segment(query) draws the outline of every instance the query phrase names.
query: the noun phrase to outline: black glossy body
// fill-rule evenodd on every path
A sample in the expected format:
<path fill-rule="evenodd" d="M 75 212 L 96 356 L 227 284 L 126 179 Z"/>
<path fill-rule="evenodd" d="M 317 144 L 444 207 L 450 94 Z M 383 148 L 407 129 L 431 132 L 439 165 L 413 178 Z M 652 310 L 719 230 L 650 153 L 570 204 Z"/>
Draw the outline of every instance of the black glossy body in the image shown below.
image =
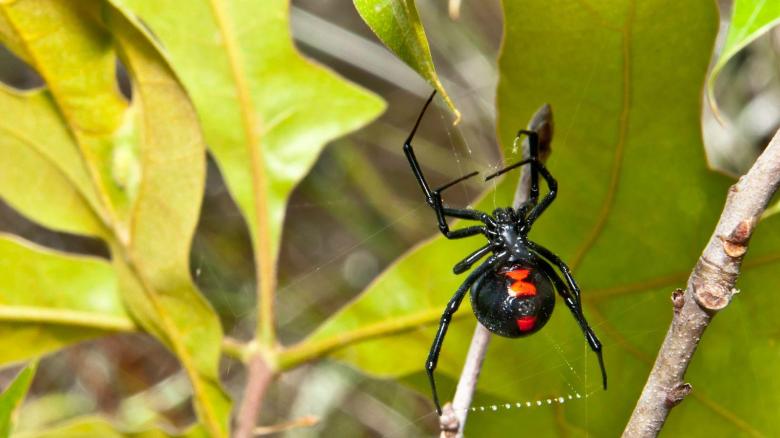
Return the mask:
<path fill-rule="evenodd" d="M 531 181 L 528 200 L 517 209 L 510 207 L 497 209 L 491 214 L 471 209 L 449 208 L 442 203 L 441 194 L 446 188 L 478 174 L 473 172 L 432 191 L 428 184 L 417 161 L 411 143 L 424 114 L 435 93 L 427 101 L 403 147 L 404 152 L 429 205 L 436 214 L 439 230 L 449 240 L 481 235 L 489 241 L 452 267 L 455 274 L 464 273 L 487 255 L 487 259 L 471 271 L 452 297 L 445 308 L 425 365 L 437 411 L 441 416 L 441 409 L 436 389 L 434 373 L 445 336 L 452 318 L 470 287 L 472 305 L 477 319 L 493 333 L 512 338 L 530 335 L 541 329 L 551 317 L 555 301 L 553 291 L 557 292 L 578 323 L 591 349 L 596 353 L 601 368 L 604 390 L 608 384 L 600 342 L 589 326 L 582 311 L 580 290 L 568 267 L 556 254 L 527 238 L 533 224 L 550 205 L 557 195 L 557 182 L 539 160 L 539 140 L 537 132 L 521 130 L 517 136 L 528 135 L 531 157 L 514 164 L 486 177 L 485 181 L 526 164 L 531 166 Z M 446 217 L 482 222 L 478 225 L 450 230 Z M 540 174 L 548 186 L 548 192 L 540 201 L 539 182 Z M 562 280 L 555 268 L 563 275 Z"/>
<path fill-rule="evenodd" d="M 507 265 L 498 270 L 491 270 L 486 272 L 473 283 L 470 293 L 472 309 L 479 322 L 489 330 L 498 335 L 511 338 L 527 336 L 539 331 L 547 322 L 552 314 L 555 303 L 554 289 L 551 281 L 547 275 L 536 268 L 534 261 L 515 261 L 509 260 Z M 528 271 L 528 283 L 533 285 L 535 289 L 535 295 L 515 295 L 511 288 L 516 281 L 507 276 L 506 272 L 517 272 Z M 522 329 L 518 322 L 524 319 L 528 321 Z"/>

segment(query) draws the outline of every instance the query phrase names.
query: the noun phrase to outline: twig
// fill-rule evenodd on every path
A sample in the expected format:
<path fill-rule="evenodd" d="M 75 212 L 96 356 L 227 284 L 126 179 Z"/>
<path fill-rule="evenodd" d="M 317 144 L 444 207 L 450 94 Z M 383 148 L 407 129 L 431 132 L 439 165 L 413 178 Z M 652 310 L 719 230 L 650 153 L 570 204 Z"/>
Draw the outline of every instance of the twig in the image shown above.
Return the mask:
<path fill-rule="evenodd" d="M 713 234 L 688 280 L 685 292 L 677 291 L 672 296 L 674 314 L 673 319 L 646 384 L 623 434 L 624 437 L 654 437 L 659 433 L 671 409 L 682 401 L 692 388 L 690 384 L 684 383 L 683 378 L 701 337 L 715 314 L 727 306 L 737 291 L 734 287 L 750 237 L 759 219 L 780 183 L 780 130 L 746 175 L 730 188 L 722 214 Z"/>
<path fill-rule="evenodd" d="M 251 343 L 246 343 L 229 336 L 224 336 L 222 342 L 221 348 L 224 355 L 233 359 L 243 362 L 247 361 Z"/>
<path fill-rule="evenodd" d="M 468 413 L 490 339 L 491 333 L 481 324 L 477 323 L 452 403 L 448 403 L 444 406 L 440 420 L 441 438 L 462 438 Z M 539 153 L 541 161 L 546 161 L 551 151 L 550 146 L 553 134 L 553 121 L 551 107 L 546 103 L 533 116 L 528 126 L 530 130 L 536 131 L 539 135 Z M 530 187 L 530 172 L 523 171 L 519 180 L 513 202 L 513 207 L 517 208 L 528 199 Z M 522 146 L 522 157 L 530 157 L 530 147 L 526 138 Z"/>
<path fill-rule="evenodd" d="M 243 399 L 240 406 L 236 421 L 236 429 L 233 436 L 236 438 L 251 438 L 256 425 L 257 415 L 260 410 L 266 390 L 274 375 L 273 372 L 266 362 L 264 357 L 259 352 L 255 352 L 247 364 L 247 381 Z"/>
<path fill-rule="evenodd" d="M 293 420 L 269 426 L 261 426 L 257 427 L 253 430 L 254 436 L 261 436 L 279 433 L 294 429 L 314 426 L 320 422 L 318 417 L 309 415 Z"/>

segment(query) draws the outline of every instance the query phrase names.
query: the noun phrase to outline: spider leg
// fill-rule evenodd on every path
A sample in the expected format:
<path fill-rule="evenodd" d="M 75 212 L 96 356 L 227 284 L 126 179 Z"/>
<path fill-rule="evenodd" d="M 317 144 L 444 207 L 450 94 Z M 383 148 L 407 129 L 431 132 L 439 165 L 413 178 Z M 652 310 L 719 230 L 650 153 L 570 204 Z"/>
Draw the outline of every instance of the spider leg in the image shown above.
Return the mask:
<path fill-rule="evenodd" d="M 442 210 L 445 215 L 451 217 L 462 219 L 481 221 L 482 222 L 489 226 L 495 226 L 497 225 L 493 218 L 488 214 L 477 210 L 469 209 L 463 209 L 444 207 L 443 205 Z"/>
<path fill-rule="evenodd" d="M 494 219 L 486 213 L 471 209 L 448 208 L 443 206 L 439 190 L 431 192 L 434 199 L 434 209 L 436 213 L 440 232 L 449 239 L 456 239 L 475 235 L 481 233 L 487 236 L 492 232 L 489 230 L 497 225 Z M 473 226 L 451 231 L 446 220 L 447 216 L 461 219 L 481 221 L 488 226 Z"/>
<path fill-rule="evenodd" d="M 493 246 L 490 243 L 478 249 L 462 260 L 456 264 L 453 268 L 453 272 L 456 274 L 460 274 L 466 271 L 471 268 L 473 264 L 490 252 Z"/>
<path fill-rule="evenodd" d="M 556 180 L 552 176 L 545 166 L 540 161 L 532 161 L 532 168 L 536 168 L 545 180 L 548 186 L 549 191 L 539 203 L 539 204 L 535 206 L 527 216 L 526 221 L 529 228 L 549 206 L 556 198 L 558 185 Z"/>
<path fill-rule="evenodd" d="M 528 158 L 521 161 L 508 166 L 501 169 L 485 177 L 485 181 L 488 181 L 523 165 L 534 162 L 533 158 Z"/>
<path fill-rule="evenodd" d="M 509 256 L 508 252 L 504 251 L 489 258 L 478 267 L 472 271 L 456 291 L 448 303 L 441 317 L 439 327 L 428 355 L 425 366 L 431 386 L 433 398 L 438 414 L 442 413 L 435 382 L 434 375 L 434 371 L 437 365 L 443 341 L 454 313 L 457 311 L 470 286 L 482 275 L 490 269 L 502 262 Z"/>
<path fill-rule="evenodd" d="M 533 207 L 526 220 L 529 227 L 535 221 L 554 200 L 557 194 L 557 182 L 552 176 L 545 166 L 540 162 L 532 158 L 529 158 L 506 167 L 486 177 L 485 181 L 489 180 L 521 166 L 530 163 L 533 169 L 535 168 L 542 176 L 548 185 L 549 191 L 541 201 Z M 538 185 L 537 190 L 538 193 Z"/>
<path fill-rule="evenodd" d="M 591 349 L 596 353 L 601 371 L 604 389 L 606 390 L 607 386 L 607 376 L 603 360 L 601 343 L 589 325 L 583 313 L 581 303 L 579 287 L 574 279 L 568 266 L 558 257 L 547 249 L 533 242 L 529 241 L 527 243 L 528 247 L 538 255 L 542 257 L 538 258 L 539 264 L 552 280 L 556 289 L 580 326 Z M 543 259 L 546 259 L 558 267 L 566 279 L 566 285 L 550 264 Z"/>
<path fill-rule="evenodd" d="M 581 302 L 579 287 L 574 279 L 570 268 L 556 255 L 551 251 L 535 242 L 528 240 L 526 240 L 527 246 L 535 252 L 551 262 L 554 265 L 558 267 L 563 274 L 578 304 Z"/>
<path fill-rule="evenodd" d="M 522 133 L 529 136 L 529 141 L 531 157 L 506 167 L 486 177 L 485 181 L 489 180 L 521 166 L 527 164 L 531 163 L 531 184 L 527 204 L 535 205 L 526 218 L 527 226 L 530 227 L 555 199 L 557 195 L 557 182 L 544 165 L 538 158 L 539 150 L 539 143 L 538 135 L 535 131 L 521 130 L 518 134 L 518 139 Z M 549 190 L 541 202 L 538 202 L 539 192 L 539 183 L 538 185 L 539 173 L 544 178 L 548 186 Z"/>
<path fill-rule="evenodd" d="M 497 224 L 493 218 L 488 214 L 474 209 L 452 208 L 444 206 L 441 197 L 441 193 L 445 190 L 460 182 L 479 174 L 475 171 L 442 186 L 432 192 L 432 196 L 434 200 L 434 208 L 437 213 L 437 219 L 439 219 L 440 227 L 443 222 L 446 227 L 446 216 L 462 219 L 480 221 L 491 227 L 495 227 Z M 440 211 L 436 209 L 436 206 L 440 207 Z"/>
<path fill-rule="evenodd" d="M 433 206 L 432 192 L 427 182 L 424 177 L 421 169 L 413 151 L 411 143 L 425 112 L 436 94 L 435 89 L 425 103 L 421 111 L 409 136 L 405 142 L 403 148 L 405 154 L 409 162 L 413 172 L 424 193 L 424 194 L 429 205 Z"/>
<path fill-rule="evenodd" d="M 486 235 L 487 233 L 486 227 L 482 226 L 472 226 L 450 231 L 448 229 L 445 235 L 448 239 L 457 239 L 474 236 L 478 234 L 482 234 Z"/>
<path fill-rule="evenodd" d="M 539 159 L 539 136 L 537 132 L 528 130 L 520 130 L 517 135 L 517 140 L 524 134 L 528 136 L 530 149 L 530 159 L 536 162 L 541 162 Z M 531 167 L 531 179 L 529 191 L 529 201 L 530 205 L 535 205 L 538 203 L 539 193 L 539 173 L 537 167 L 533 165 Z"/>
<path fill-rule="evenodd" d="M 475 171 L 468 174 L 458 178 L 442 186 L 435 190 L 435 191 L 440 193 L 449 188 L 459 183 L 475 176 L 480 172 Z"/>
<path fill-rule="evenodd" d="M 455 184 L 478 174 L 473 172 L 457 179 L 447 184 L 436 190 L 431 189 L 423 174 L 422 170 L 417 160 L 412 147 L 412 141 L 427 108 L 435 95 L 435 90 L 428 99 L 418 117 L 412 130 L 403 147 L 404 152 L 415 176 L 425 196 L 427 204 L 432 207 L 436 213 L 438 223 L 440 231 L 448 238 L 459 238 L 477 234 L 452 234 L 446 220 L 446 216 L 475 220 L 479 220 L 489 225 L 494 225 L 492 219 L 486 214 L 475 210 L 467 209 L 453 209 L 444 207 L 441 198 L 441 192 Z"/>
<path fill-rule="evenodd" d="M 532 163 L 531 170 L 531 178 L 529 192 L 529 199 L 524 203 L 534 206 L 538 203 L 539 193 L 539 170 L 537 164 L 541 164 L 539 157 L 539 138 L 538 133 L 528 130 L 520 130 L 515 138 L 516 143 L 523 134 L 528 135 L 530 150 L 530 157 L 503 168 L 498 171 L 486 176 L 485 181 L 489 180 L 528 163 Z"/>

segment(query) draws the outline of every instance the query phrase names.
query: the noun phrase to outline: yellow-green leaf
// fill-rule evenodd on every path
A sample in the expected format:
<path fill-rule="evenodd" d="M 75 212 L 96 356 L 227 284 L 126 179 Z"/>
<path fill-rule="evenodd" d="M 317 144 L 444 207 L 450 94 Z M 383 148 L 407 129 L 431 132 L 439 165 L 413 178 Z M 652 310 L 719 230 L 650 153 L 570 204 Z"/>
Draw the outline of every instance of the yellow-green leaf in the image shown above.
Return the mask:
<path fill-rule="evenodd" d="M 222 333 L 217 316 L 192 283 L 188 267 L 190 245 L 198 215 L 205 177 L 205 148 L 195 112 L 182 86 L 149 36 L 140 27 L 111 5 L 97 0 L 64 2 L 27 0 L 1 4 L 0 36 L 7 45 L 41 74 L 75 144 L 71 145 L 83 163 L 98 201 L 94 207 L 109 230 L 104 236 L 112 251 L 112 258 L 125 306 L 141 327 L 164 342 L 179 358 L 193 385 L 195 408 L 205 427 L 213 436 L 227 436 L 230 405 L 219 384 L 218 369 Z M 115 75 L 116 58 L 121 59 L 129 74 L 133 87 L 133 101 L 129 105 L 118 91 Z"/>
<path fill-rule="evenodd" d="M 272 311 L 275 269 L 285 205 L 291 191 L 309 170 L 327 141 L 360 127 L 378 115 L 383 108 L 381 100 L 300 56 L 294 46 L 289 32 L 289 6 L 286 0 L 271 0 L 259 2 L 183 0 L 161 2 L 146 0 L 116 0 L 138 14 L 161 41 L 196 105 L 208 144 L 218 163 L 231 193 L 247 221 L 253 242 L 262 298 L 258 334 L 263 345 L 274 345 Z"/>
<path fill-rule="evenodd" d="M 15 434 L 15 438 L 79 438 L 90 437 L 113 438 L 171 438 L 175 437 L 184 438 L 204 438 L 209 436 L 202 426 L 194 426 L 181 433 L 171 433 L 158 428 L 150 428 L 138 431 L 127 431 L 116 428 L 106 419 L 98 416 L 86 416 L 74 419 L 64 423 L 55 425 L 47 429 L 34 431 L 27 431 Z"/>
<path fill-rule="evenodd" d="M 0 395 L 0 438 L 8 438 L 13 428 L 13 417 L 16 410 L 22 402 L 26 395 L 35 373 L 37 364 L 33 363 L 25 367 L 3 391 Z"/>
<path fill-rule="evenodd" d="M 414 70 L 439 92 L 455 115 L 457 123 L 461 114 L 444 88 L 436 72 L 423 26 L 416 8 L 414 0 L 353 0 L 355 7 L 365 22 L 383 43 L 397 56 Z"/>
<path fill-rule="evenodd" d="M 83 340 L 123 331 L 133 330 L 134 325 L 123 309 L 117 288 L 115 276 L 108 262 L 97 258 L 70 255 L 42 248 L 8 235 L 0 235 L 0 295 L 0 365 L 40 356 Z"/>
<path fill-rule="evenodd" d="M 715 82 L 720 72 L 732 57 L 757 38 L 768 31 L 780 22 L 780 2 L 769 0 L 734 0 L 732 7 L 732 14 L 729 23 L 726 41 L 716 62 L 711 71 L 707 84 L 707 93 L 710 105 L 717 110 L 717 104 L 714 94 Z"/>
<path fill-rule="evenodd" d="M 79 149 L 101 203 L 103 219 L 117 228 L 126 226 L 132 201 L 129 196 L 131 192 L 113 172 L 114 156 L 113 137 L 123 123 L 127 104 L 115 83 L 115 57 L 111 34 L 96 27 L 92 21 L 86 18 L 97 5 L 93 2 L 63 2 L 54 7 L 51 2 L 17 1 L 0 3 L 0 39 L 43 77 Z"/>
<path fill-rule="evenodd" d="M 157 334 L 175 353 L 190 377 L 193 388 L 196 410 L 209 432 L 215 436 L 227 436 L 230 404 L 219 383 L 218 370 L 222 332 L 218 318 L 208 303 L 195 287 L 189 273 L 189 258 L 190 244 L 197 221 L 205 179 L 205 150 L 194 110 L 177 79 L 148 37 L 119 11 L 109 7 L 109 13 L 104 14 L 106 28 L 112 30 L 117 41 L 118 52 L 130 75 L 134 92 L 133 105 L 136 110 L 140 141 L 138 147 L 138 154 L 143 172 L 133 210 L 128 244 L 116 250 L 115 263 L 126 300 L 132 312 L 150 332 Z"/>
<path fill-rule="evenodd" d="M 0 106 L 3 116 L 0 120 L 0 156 L 14 158 L 0 160 L 0 196 L 13 207 L 31 219 L 43 225 L 56 230 L 95 236 L 104 235 L 104 228 L 99 215 L 100 207 L 86 168 L 70 135 L 48 91 L 19 92 L 0 85 Z"/>

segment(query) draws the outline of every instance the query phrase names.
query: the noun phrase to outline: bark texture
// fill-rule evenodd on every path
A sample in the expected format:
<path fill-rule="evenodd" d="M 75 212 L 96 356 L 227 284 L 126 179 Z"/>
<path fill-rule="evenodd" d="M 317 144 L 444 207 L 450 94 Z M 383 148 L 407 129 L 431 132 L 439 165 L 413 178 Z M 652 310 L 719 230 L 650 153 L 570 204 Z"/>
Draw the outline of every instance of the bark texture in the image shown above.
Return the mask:
<path fill-rule="evenodd" d="M 780 130 L 749 171 L 730 188 L 724 208 L 715 230 L 692 272 L 684 292 L 677 290 L 672 297 L 674 316 L 649 377 L 623 435 L 625 437 L 655 437 L 662 428 L 671 409 L 682 401 L 692 389 L 691 385 L 684 382 L 684 375 L 702 336 L 715 314 L 725 308 L 737 292 L 735 285 L 748 244 L 755 227 L 780 183 Z"/>

